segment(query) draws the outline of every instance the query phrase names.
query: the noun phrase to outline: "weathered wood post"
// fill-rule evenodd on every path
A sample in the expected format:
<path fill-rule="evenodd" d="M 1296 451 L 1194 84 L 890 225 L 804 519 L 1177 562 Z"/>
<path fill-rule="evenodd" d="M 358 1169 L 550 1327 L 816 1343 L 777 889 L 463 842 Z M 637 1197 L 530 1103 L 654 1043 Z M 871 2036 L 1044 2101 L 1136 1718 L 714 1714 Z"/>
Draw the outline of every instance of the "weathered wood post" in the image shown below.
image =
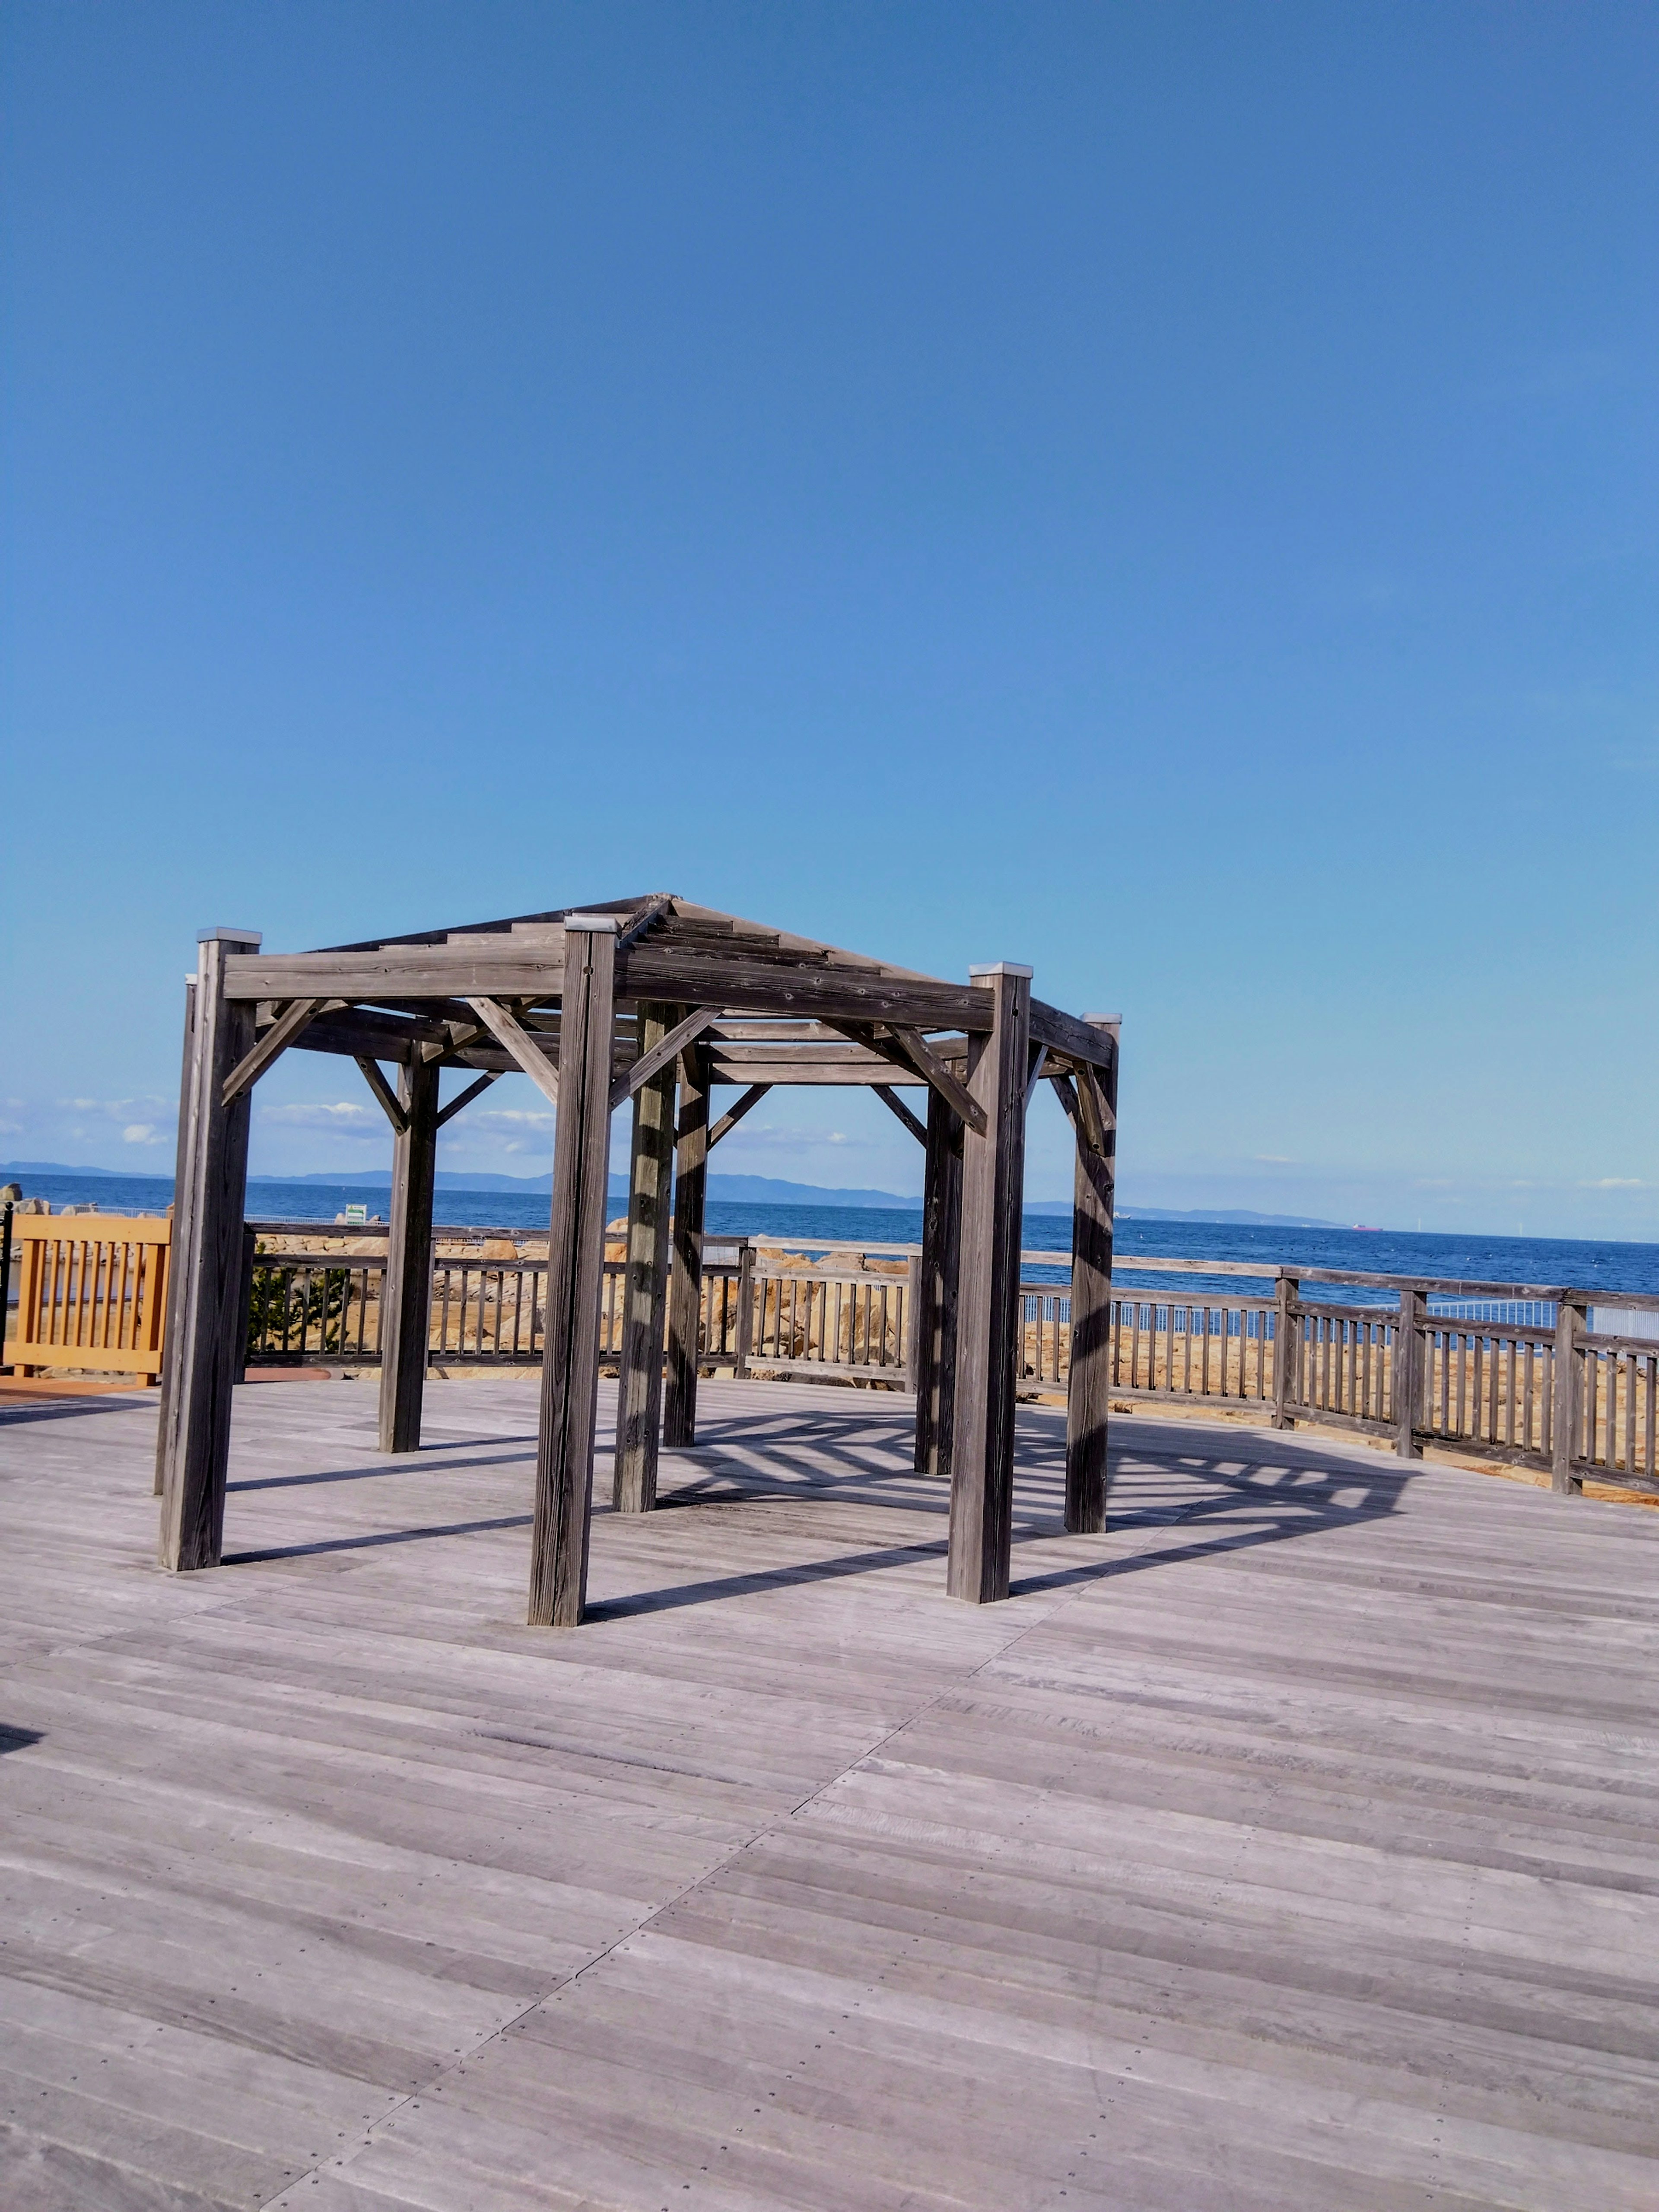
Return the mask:
<path fill-rule="evenodd" d="M 186 1181 L 190 1121 L 187 1109 L 195 1047 L 196 975 L 186 977 L 179 1113 L 175 1144 L 174 1205 L 168 1210 L 173 1218 L 173 1237 L 178 1234 L 179 1200 Z M 172 1362 L 165 1357 L 166 1350 L 176 1340 L 175 1303 L 180 1295 L 177 1243 L 169 1247 L 166 1315 L 163 1340 L 164 1360 L 159 1394 L 157 1442 L 154 1476 L 154 1493 L 158 1498 L 163 1494 L 165 1456 L 161 1441 L 169 1434 L 172 1373 Z"/>
<path fill-rule="evenodd" d="M 1585 1364 L 1581 1341 L 1588 1326 L 1588 1305 L 1583 1302 L 1573 1303 L 1563 1298 L 1559 1304 L 1553 1364 L 1552 1449 L 1552 1490 L 1561 1495 L 1583 1494 L 1583 1477 L 1574 1473 L 1574 1460 L 1592 1455 L 1589 1452 L 1580 1453 L 1587 1401 Z"/>
<path fill-rule="evenodd" d="M 624 1306 L 618 1389 L 613 1504 L 617 1511 L 639 1513 L 653 1510 L 657 1491 L 671 1212 L 675 1071 L 672 1060 L 634 1095 Z M 655 1048 L 684 1012 L 679 1007 L 650 1002 L 639 1006 L 639 1050 L 641 1055 Z"/>
<path fill-rule="evenodd" d="M 1417 1435 L 1426 1361 L 1431 1356 L 1425 1334 L 1426 1307 L 1423 1293 L 1403 1287 L 1399 1294 L 1399 1314 L 1396 1324 L 1392 1373 L 1393 1408 L 1396 1434 L 1395 1449 L 1398 1457 L 1420 1460 L 1423 1449 Z"/>
<path fill-rule="evenodd" d="M 970 967 L 970 979 L 992 999 L 992 1030 L 969 1038 L 967 1088 L 986 1115 L 985 1133 L 964 1126 L 947 1590 L 951 1595 L 975 1603 L 1000 1600 L 1008 1594 L 1011 1557 L 1017 1352 L 1020 1329 L 1019 1275 L 1031 969 L 1013 963 Z"/>
<path fill-rule="evenodd" d="M 200 933 L 179 1134 L 170 1267 L 169 1311 L 156 1468 L 161 1495 L 160 1561 L 170 1571 L 191 1571 L 216 1565 L 221 1559 L 234 1381 L 241 1360 L 235 1332 L 242 1318 L 241 1276 L 251 1091 L 245 1088 L 228 1107 L 222 1099 L 225 1081 L 253 1043 L 254 1006 L 225 996 L 225 963 L 229 956 L 258 951 L 259 933 L 222 927 Z"/>
<path fill-rule="evenodd" d="M 1279 1271 L 1275 1280 L 1273 1389 L 1272 1425 L 1275 1430 L 1287 1430 L 1292 1425 L 1295 1395 L 1292 1387 L 1295 1334 L 1299 1325 L 1295 1310 L 1299 1297 L 1299 1280 Z"/>
<path fill-rule="evenodd" d="M 1072 1252 L 1065 1526 L 1070 1533 L 1100 1533 L 1107 1526 L 1108 1437 L 1111 1383 L 1111 1314 L 1119 1023 L 1116 1017 L 1090 1015 L 1084 1018 L 1108 1032 L 1114 1048 L 1102 1080 L 1089 1067 L 1079 1067 L 1077 1081 L 1095 1085 L 1094 1115 L 1079 1114 L 1075 1129 L 1074 1193 Z M 1087 1125 L 1097 1121 L 1102 1148 L 1096 1150 Z"/>
<path fill-rule="evenodd" d="M 608 1174 L 617 920 L 613 915 L 573 914 L 565 918 L 566 960 L 562 1006 L 560 1071 L 549 1248 L 546 1317 L 528 1614 L 530 1626 L 574 1626 L 580 1623 L 585 1604 L 599 1367 L 600 1307 Z"/>
<path fill-rule="evenodd" d="M 662 1442 L 672 1449 L 695 1446 L 702 1280 L 702 1275 L 710 1090 L 706 1048 L 694 1043 L 679 1054 L 679 1111 L 678 1119 L 669 1304 L 669 1334 Z"/>
<path fill-rule="evenodd" d="M 398 1097 L 404 1127 L 395 1130 L 386 1267 L 382 1284 L 379 1326 L 381 1361 L 379 1400 L 379 1448 L 384 1453 L 410 1453 L 419 1449 L 424 1379 L 428 1361 L 429 1314 L 432 1279 L 433 1218 L 439 1090 L 439 1065 L 417 1057 L 399 1069 Z"/>
<path fill-rule="evenodd" d="M 921 1255 L 914 1252 L 907 1259 L 903 1303 L 903 1324 L 900 1355 L 905 1385 L 913 1391 L 917 1389 L 918 1363 L 918 1328 L 922 1275 Z"/>
<path fill-rule="evenodd" d="M 734 1379 L 747 1379 L 754 1338 L 754 1246 L 746 1237 L 739 1245 L 737 1281 L 737 1307 L 735 1340 Z"/>
<path fill-rule="evenodd" d="M 930 1089 L 925 1155 L 922 1240 L 914 1336 L 916 1407 L 914 1465 L 917 1472 L 948 1479 L 951 1474 L 956 1358 L 957 1308 L 962 1218 L 963 1123 L 946 1099 Z"/>

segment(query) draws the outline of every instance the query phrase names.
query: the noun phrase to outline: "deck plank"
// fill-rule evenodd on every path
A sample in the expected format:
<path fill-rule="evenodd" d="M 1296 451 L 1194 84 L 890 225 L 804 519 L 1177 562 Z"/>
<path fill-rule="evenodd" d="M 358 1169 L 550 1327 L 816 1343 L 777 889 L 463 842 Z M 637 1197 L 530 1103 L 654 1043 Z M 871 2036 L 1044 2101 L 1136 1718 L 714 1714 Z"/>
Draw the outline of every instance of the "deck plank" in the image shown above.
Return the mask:
<path fill-rule="evenodd" d="M 594 1516 L 590 1623 L 574 1634 L 523 1628 L 536 1394 L 522 1382 L 480 1377 L 433 1389 L 422 1452 L 383 1458 L 368 1386 L 265 1384 L 238 1393 L 223 1570 L 173 1579 L 154 1569 L 153 1401 L 128 1397 L 0 1410 L 0 2197 L 33 2212 L 262 2204 L 347 2212 L 687 2208 L 1111 2212 L 1638 2212 L 1659 2199 L 1659 1736 L 1650 1687 L 1659 1652 L 1659 1516 L 1384 1456 L 1361 1445 L 1137 1414 L 1115 1424 L 1109 1532 L 1064 1536 L 1064 1416 L 1022 1412 L 1011 1599 L 973 1608 L 943 1597 L 946 1494 L 912 1469 L 908 1400 L 809 1385 L 702 1384 L 697 1450 L 662 1455 L 659 1512 Z"/>

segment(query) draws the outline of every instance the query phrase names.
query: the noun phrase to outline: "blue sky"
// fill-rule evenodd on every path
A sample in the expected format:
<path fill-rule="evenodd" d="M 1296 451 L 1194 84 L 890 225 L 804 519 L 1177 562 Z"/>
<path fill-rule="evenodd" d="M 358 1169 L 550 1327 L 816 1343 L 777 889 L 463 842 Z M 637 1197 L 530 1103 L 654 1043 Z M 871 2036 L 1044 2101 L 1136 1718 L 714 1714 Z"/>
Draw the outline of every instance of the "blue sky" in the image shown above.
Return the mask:
<path fill-rule="evenodd" d="M 974 960 L 1027 959 L 1048 999 L 1125 1016 L 1121 1193 L 1129 1202 L 1285 1207 L 1399 1225 L 1659 1237 L 1655 852 L 1659 803 L 1659 15 L 1644 6 L 538 6 L 20 4 L 0 16 L 0 459 L 7 1155 L 168 1168 L 181 981 L 200 925 L 243 921 L 299 946 L 660 888 L 956 977 Z M 874 1102 L 797 1092 L 767 1102 L 724 1149 L 732 1170 L 914 1190 L 916 1149 Z M 253 1158 L 268 1171 L 380 1162 L 385 1129 L 349 1064 L 293 1054 L 260 1089 Z M 448 1166 L 545 1167 L 551 1129 L 516 1078 L 454 1124 Z M 1062 1124 L 1050 1103 L 1032 1124 L 1032 1194 L 1067 1188 Z"/>

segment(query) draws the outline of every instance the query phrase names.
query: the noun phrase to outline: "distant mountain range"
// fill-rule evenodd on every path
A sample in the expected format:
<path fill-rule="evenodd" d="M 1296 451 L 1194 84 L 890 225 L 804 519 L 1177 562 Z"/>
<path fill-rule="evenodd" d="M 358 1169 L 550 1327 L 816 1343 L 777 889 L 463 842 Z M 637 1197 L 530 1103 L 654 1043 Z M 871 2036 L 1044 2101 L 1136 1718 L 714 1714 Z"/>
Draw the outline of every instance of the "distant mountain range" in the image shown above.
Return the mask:
<path fill-rule="evenodd" d="M 915 1212 L 921 1199 L 878 1189 L 821 1187 L 760 1176 L 709 1174 L 707 1197 L 716 1203 Z M 1119 1220 L 1158 1220 L 1269 1227 L 1343 1228 L 1348 1224 L 1309 1217 L 1227 1209 L 1171 1209 L 1121 1206 L 1116 1210 Z M 438 1171 L 436 1186 L 447 1192 L 551 1193 L 551 1173 L 521 1178 L 501 1173 Z M 264 1184 L 317 1185 L 369 1190 L 390 1190 L 390 1170 L 341 1173 L 317 1172 L 289 1176 L 254 1176 L 250 1181 Z M 43 1176 L 133 1180 L 128 1171 L 39 1161 L 0 1162 L 0 1179 Z M 1069 1214 L 1071 1200 L 1026 1200 L 1026 1214 Z M 626 1178 L 611 1176 L 607 1205 L 627 1200 Z"/>

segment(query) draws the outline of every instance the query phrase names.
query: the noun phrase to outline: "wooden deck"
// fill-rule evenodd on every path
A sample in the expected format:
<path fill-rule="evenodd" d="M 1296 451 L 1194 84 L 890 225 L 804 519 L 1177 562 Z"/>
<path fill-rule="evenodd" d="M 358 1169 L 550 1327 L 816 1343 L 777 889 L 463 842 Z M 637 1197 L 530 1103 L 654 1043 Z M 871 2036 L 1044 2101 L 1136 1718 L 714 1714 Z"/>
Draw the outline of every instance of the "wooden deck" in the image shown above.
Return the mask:
<path fill-rule="evenodd" d="M 154 1401 L 88 1399 L 0 1411 L 0 2201 L 9 2212 L 276 2205 L 328 2212 L 528 2212 L 533 2208 L 1166 2212 L 1503 2207 L 1646 2212 L 1659 2202 L 1659 1518 L 1322 1442 L 1135 1416 L 1115 1425 L 1112 1534 L 1061 1536 L 1062 1419 L 1024 1411 L 1012 1601 L 977 1609 L 944 1598 L 945 1492 L 907 1473 L 908 1401 L 803 1386 L 705 1385 L 703 1449 L 663 1458 L 665 1510 L 594 1523 L 592 1624 L 574 1633 L 524 1628 L 534 1391 L 494 1379 L 433 1387 L 418 1461 L 380 1457 L 368 1385 L 287 1383 L 239 1392 L 224 1569 L 176 1579 L 155 1570 Z"/>

